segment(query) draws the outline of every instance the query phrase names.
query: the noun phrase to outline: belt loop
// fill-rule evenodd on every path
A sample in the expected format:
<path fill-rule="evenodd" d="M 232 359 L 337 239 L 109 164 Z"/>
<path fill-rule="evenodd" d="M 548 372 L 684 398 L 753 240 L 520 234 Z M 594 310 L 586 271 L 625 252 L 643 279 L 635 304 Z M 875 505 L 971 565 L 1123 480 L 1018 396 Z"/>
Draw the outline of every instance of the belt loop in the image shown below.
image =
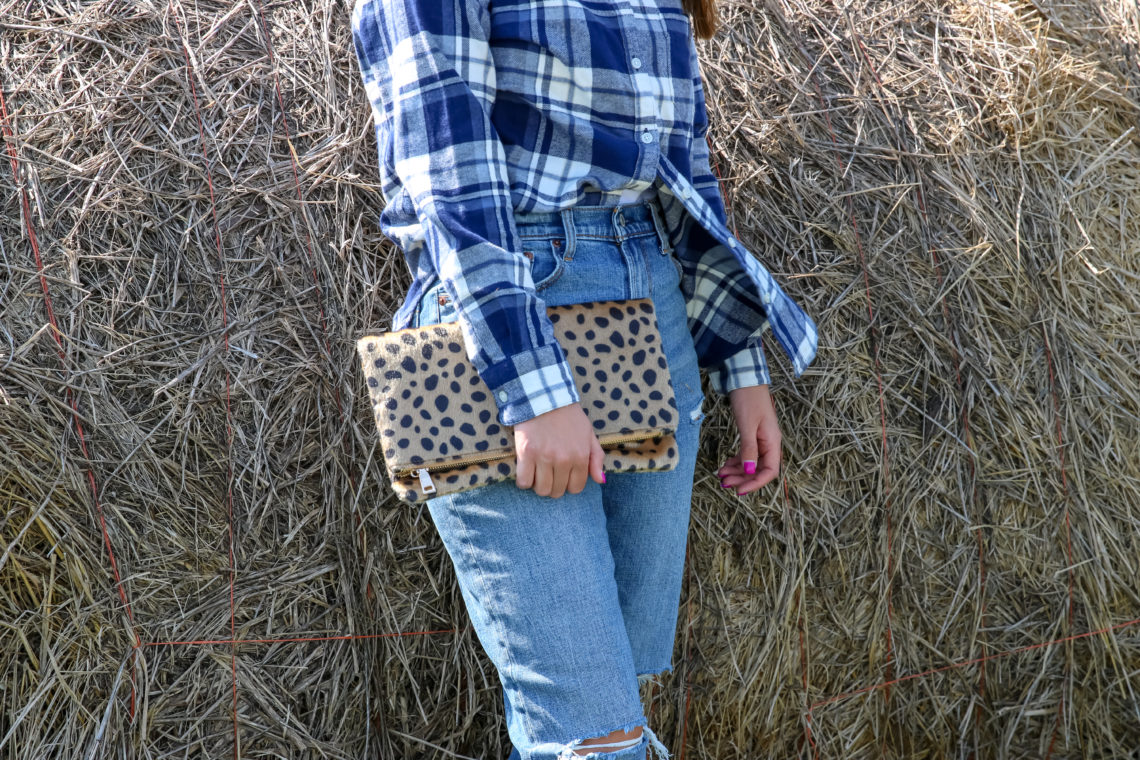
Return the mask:
<path fill-rule="evenodd" d="M 564 261 L 572 261 L 576 248 L 576 243 L 575 222 L 573 212 L 575 208 L 571 206 L 560 210 L 561 219 L 564 231 L 565 243 L 563 254 Z"/>
<path fill-rule="evenodd" d="M 653 217 L 655 227 L 661 242 L 662 250 L 662 255 L 671 255 L 673 252 L 664 220 L 663 210 L 660 204 L 660 200 L 655 196 L 647 202 Z"/>

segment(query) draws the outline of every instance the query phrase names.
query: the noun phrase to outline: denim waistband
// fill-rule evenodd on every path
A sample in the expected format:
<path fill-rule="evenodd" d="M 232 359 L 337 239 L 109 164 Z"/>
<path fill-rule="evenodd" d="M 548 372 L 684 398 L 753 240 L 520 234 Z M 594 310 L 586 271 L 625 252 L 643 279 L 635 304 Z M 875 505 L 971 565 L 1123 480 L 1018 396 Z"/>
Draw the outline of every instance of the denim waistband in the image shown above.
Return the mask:
<path fill-rule="evenodd" d="M 582 237 L 604 238 L 619 241 L 656 232 L 665 254 L 673 253 L 664 219 L 664 213 L 657 197 L 643 202 L 613 206 L 574 206 L 555 211 L 543 212 L 515 212 L 516 229 L 520 236 L 562 236 L 570 240 Z"/>

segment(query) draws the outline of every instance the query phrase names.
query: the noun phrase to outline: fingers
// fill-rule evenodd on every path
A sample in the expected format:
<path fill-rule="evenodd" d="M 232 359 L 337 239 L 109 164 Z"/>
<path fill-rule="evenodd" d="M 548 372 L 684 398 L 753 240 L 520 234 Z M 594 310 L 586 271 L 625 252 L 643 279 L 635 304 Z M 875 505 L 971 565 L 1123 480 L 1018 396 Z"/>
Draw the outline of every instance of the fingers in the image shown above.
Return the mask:
<path fill-rule="evenodd" d="M 745 476 L 739 455 L 728 458 L 717 472 L 717 476 L 722 481 L 722 486 L 726 484 L 727 479 L 739 479 Z"/>
<path fill-rule="evenodd" d="M 738 490 L 744 485 L 755 479 L 755 474 L 746 473 L 740 456 L 736 455 L 729 458 L 717 472 L 722 488 L 731 489 L 738 495 L 742 495 Z"/>
<path fill-rule="evenodd" d="M 592 442 L 589 464 L 589 472 L 591 477 L 599 484 L 605 484 L 606 478 L 603 468 L 605 456 L 605 452 L 595 436 Z"/>
<path fill-rule="evenodd" d="M 605 454 L 603 449 L 595 436 L 591 435 L 589 453 L 587 458 L 583 461 L 575 461 L 571 466 L 567 480 L 565 491 L 574 494 L 580 493 L 585 487 L 590 478 L 600 484 L 605 482 L 605 474 L 603 469 Z"/>
<path fill-rule="evenodd" d="M 553 498 L 559 498 L 567 492 L 575 494 L 580 493 L 584 488 L 588 479 L 590 458 L 573 458 L 563 455 L 559 456 L 541 464 L 537 469 L 540 474 L 535 480 L 534 489 L 536 494 Z"/>
<path fill-rule="evenodd" d="M 756 473 L 750 475 L 743 472 L 741 468 L 720 476 L 721 488 L 730 489 L 738 496 L 744 496 L 763 487 L 772 481 L 778 474 L 778 467 L 774 469 L 760 467 Z"/>
<path fill-rule="evenodd" d="M 576 494 L 581 492 L 585 486 L 588 479 L 588 467 L 589 459 L 583 465 L 574 467 L 570 471 L 567 480 L 565 490 L 571 493 Z"/>
<path fill-rule="evenodd" d="M 567 492 L 581 493 L 592 474 L 597 482 L 604 482 L 605 477 L 602 468 L 604 453 L 583 410 L 577 405 L 568 405 L 515 425 L 516 467 L 516 485 L 523 489 L 533 489 L 537 495 L 559 498 Z"/>
<path fill-rule="evenodd" d="M 521 489 L 532 488 L 537 495 L 559 498 L 568 490 L 572 493 L 578 493 L 584 488 L 587 477 L 588 468 L 585 461 L 575 466 L 571 460 L 560 457 L 544 457 L 540 453 L 529 456 L 519 456 L 515 484 Z"/>
<path fill-rule="evenodd" d="M 761 488 L 778 478 L 781 462 L 781 443 L 778 431 L 759 432 L 755 440 L 759 462 L 750 462 L 739 456 L 730 457 L 717 472 L 722 488 L 731 488 L 740 497 Z"/>
<path fill-rule="evenodd" d="M 547 494 L 536 490 L 540 495 L 546 495 L 552 498 L 559 498 L 566 492 L 570 477 L 575 468 L 570 461 L 558 461 L 552 468 L 553 477 L 551 489 Z"/>
<path fill-rule="evenodd" d="M 591 434 L 590 441 L 590 448 L 587 460 L 580 466 L 575 466 L 571 471 L 566 490 L 575 494 L 580 493 L 585 487 L 589 478 L 593 478 L 597 483 L 605 483 L 605 476 L 603 466 L 605 453 L 596 437 Z"/>
<path fill-rule="evenodd" d="M 773 406 L 766 387 L 733 390 L 733 409 L 741 439 L 741 445 L 739 454 L 729 458 L 717 473 L 723 487 L 732 489 L 736 495 L 742 496 L 760 489 L 778 477 L 781 463 L 781 435 Z"/>
<path fill-rule="evenodd" d="M 756 466 L 758 458 L 759 445 L 756 433 L 758 423 L 748 419 L 747 429 L 740 430 L 741 436 L 741 445 L 739 458 L 743 468 L 743 472 L 747 475 L 756 475 Z"/>
<path fill-rule="evenodd" d="M 554 468 L 545 462 L 536 465 L 536 474 L 533 488 L 535 492 L 540 495 L 547 496 L 551 494 L 555 480 L 555 475 Z"/>
<path fill-rule="evenodd" d="M 517 446 L 516 451 L 516 485 L 521 489 L 528 489 L 534 486 L 535 480 L 535 464 L 533 459 L 525 449 Z"/>
<path fill-rule="evenodd" d="M 778 428 L 769 432 L 765 437 L 765 446 L 761 455 L 760 468 L 757 473 L 757 479 L 762 481 L 761 486 L 777 478 L 780 470 L 782 448 L 780 434 Z"/>

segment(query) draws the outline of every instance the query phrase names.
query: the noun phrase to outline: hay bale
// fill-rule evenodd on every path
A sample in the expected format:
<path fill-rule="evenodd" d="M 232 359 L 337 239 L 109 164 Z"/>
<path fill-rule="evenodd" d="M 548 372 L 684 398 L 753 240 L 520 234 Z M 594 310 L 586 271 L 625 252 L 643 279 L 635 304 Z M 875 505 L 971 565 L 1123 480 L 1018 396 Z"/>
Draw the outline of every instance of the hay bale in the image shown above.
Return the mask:
<path fill-rule="evenodd" d="M 1140 370 L 1140 242 L 1140 22 L 1135 5 L 910 1 L 839 6 L 814 0 L 723 0 L 724 30 L 701 47 L 716 159 L 737 235 L 778 273 L 821 326 L 821 355 L 805 377 L 793 383 L 778 357 L 775 387 L 785 434 L 786 481 L 744 501 L 721 493 L 711 472 L 735 443 L 725 403 L 711 407 L 695 498 L 692 540 L 673 674 L 647 692 L 652 723 L 679 757 L 1122 757 L 1140 744 L 1140 596 Z M 468 627 L 450 566 L 427 516 L 386 494 L 366 398 L 354 368 L 353 337 L 388 322 L 408 281 L 399 255 L 379 233 L 375 154 L 343 5 L 106 3 L 5 6 L 0 13 L 0 88 L 7 111 L 0 199 L 0 748 L 11 757 L 195 756 L 292 757 L 497 757 L 506 755 L 495 676 Z"/>

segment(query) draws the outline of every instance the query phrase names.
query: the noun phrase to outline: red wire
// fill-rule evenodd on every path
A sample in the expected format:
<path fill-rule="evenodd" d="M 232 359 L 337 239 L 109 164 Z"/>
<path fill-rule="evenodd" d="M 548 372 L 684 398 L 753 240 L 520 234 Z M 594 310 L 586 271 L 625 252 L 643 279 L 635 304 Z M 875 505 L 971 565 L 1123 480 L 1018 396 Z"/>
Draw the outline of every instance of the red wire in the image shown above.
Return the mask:
<path fill-rule="evenodd" d="M 967 449 L 971 454 L 967 459 L 971 485 L 971 502 L 976 509 L 979 503 L 968 408 L 964 382 L 962 376 L 962 357 L 959 333 L 951 317 L 945 297 L 940 299 L 944 320 L 951 337 L 951 348 L 955 365 L 956 384 L 962 401 L 961 417 L 963 428 L 963 435 Z M 974 530 L 978 551 L 979 577 L 979 640 L 984 651 L 986 573 L 984 539 L 980 525 Z M 873 62 L 855 27 L 850 24 L 853 38 L 880 92 L 885 92 L 885 88 Z M 929 229 L 929 220 L 921 177 L 916 171 L 915 193 L 916 200 L 925 229 Z M 940 261 L 928 235 L 927 249 L 936 273 L 940 288 L 945 284 Z M 986 683 L 986 671 L 984 662 L 979 672 L 979 695 L 984 699 Z M 982 705 L 980 701 L 975 704 L 975 727 L 980 726 L 982 721 Z M 884 114 L 889 119 L 890 115 L 882 108 Z"/>
<path fill-rule="evenodd" d="M 878 404 L 880 413 L 882 465 L 886 538 L 886 613 L 887 623 L 885 632 L 887 657 L 886 670 L 889 679 L 893 669 L 893 627 L 892 623 L 893 531 L 891 508 L 891 494 L 884 393 L 878 341 L 873 339 L 872 355 L 878 390 Z M 875 323 L 870 281 L 860 230 L 853 206 L 851 195 L 844 198 L 854 234 L 856 247 L 864 280 L 870 328 L 874 331 Z M 829 108 L 820 88 L 813 75 L 813 83 L 835 152 L 836 161 L 841 174 L 845 169 L 838 148 L 838 140 L 831 121 Z M 887 687 L 885 697 L 889 705 L 890 691 Z"/>
<path fill-rule="evenodd" d="M 268 56 L 272 67 L 275 93 L 281 111 L 282 123 L 289 152 L 291 166 L 298 203 L 302 211 L 303 228 L 305 233 L 305 247 L 317 296 L 323 343 L 327 354 L 331 357 L 331 346 L 328 336 L 327 323 L 322 289 L 316 267 L 316 261 L 307 219 L 304 215 L 304 202 L 299 179 L 299 169 L 295 149 L 292 143 L 286 108 L 283 98 L 279 75 L 275 62 L 274 50 L 261 3 L 255 2 Z M 338 409 L 343 414 L 339 389 L 334 384 L 334 393 Z"/>
<path fill-rule="evenodd" d="M 304 201 L 299 178 L 299 169 L 296 151 L 292 143 L 286 107 L 284 102 L 278 69 L 275 64 L 274 49 L 262 5 L 258 0 L 254 0 L 259 24 L 265 41 L 266 51 L 272 67 L 275 93 L 281 112 L 283 129 L 289 150 L 290 161 L 296 195 L 301 212 L 305 237 L 305 249 L 317 298 L 323 344 L 327 355 L 331 358 L 332 354 L 328 331 L 323 294 L 316 266 L 316 259 L 307 218 L 304 214 Z M 339 416 L 343 424 L 346 418 L 339 386 L 334 383 L 333 393 Z M 353 515 L 363 550 L 367 551 L 367 540 L 363 533 L 363 524 L 359 513 L 354 510 Z M 344 450 L 348 450 L 348 432 L 346 428 L 342 435 L 341 443 Z M 351 490 L 356 493 L 356 480 L 351 472 L 347 472 Z M 370 580 L 366 584 L 366 593 L 371 599 L 372 591 Z"/>
<path fill-rule="evenodd" d="M 275 94 L 280 110 L 285 139 L 289 150 L 290 163 L 298 205 L 303 222 L 305 250 L 317 299 L 322 341 L 326 356 L 331 360 L 332 352 L 323 293 L 317 269 L 317 263 L 307 216 L 304 211 L 304 199 L 300 183 L 298 160 L 292 138 L 279 73 L 275 59 L 274 48 L 262 4 L 259 0 L 255 0 L 254 5 L 257 15 L 257 20 L 263 36 L 267 55 L 271 64 Z M 333 382 L 332 387 L 334 400 L 342 426 L 341 446 L 345 451 L 349 451 L 347 426 L 343 425 L 346 417 L 339 385 Z M 363 549 L 367 550 L 367 541 L 363 531 L 363 523 L 359 513 L 354 510 L 353 517 Z M 356 480 L 352 473 L 347 473 L 352 493 L 356 492 Z M 366 584 L 366 593 L 370 598 L 373 592 L 369 580 Z"/>
<path fill-rule="evenodd" d="M 982 665 L 979 675 L 979 688 L 984 695 L 986 674 L 985 663 L 992 659 L 1105 633 L 1140 623 L 1140 618 L 1110 627 L 981 657 L 884 682 L 852 692 L 835 696 L 812 705 L 812 709 L 860 694 L 880 689 L 888 689 L 893 685 L 909 680 L 974 664 Z M 1042 326 L 1049 372 L 1050 386 L 1056 420 L 1059 459 L 1063 492 L 1066 496 L 1064 515 L 1068 564 L 1068 600 L 1067 621 L 1071 630 L 1074 613 L 1073 588 L 1073 549 L 1062 430 L 1059 405 L 1053 369 L 1052 355 L 1047 334 Z M 980 613 L 984 629 L 985 611 L 985 582 L 984 541 L 980 527 L 975 530 L 978 545 L 979 573 Z M 1064 696 L 1062 692 L 1053 733 L 1048 748 L 1046 759 L 1051 755 L 1063 714 Z M 878 85 L 882 88 L 882 83 L 857 33 L 852 30 L 856 42 Z M 957 333 L 953 330 L 955 342 L 956 377 L 959 389 L 964 389 L 961 374 L 961 356 L 957 346 Z M 833 144 L 837 144 L 829 113 L 818 86 L 814 83 L 819 96 Z M 852 212 L 851 214 L 866 284 L 867 271 L 856 221 Z M 968 448 L 972 449 L 968 412 L 963 408 L 963 428 Z M 924 221 L 928 220 L 924 194 L 918 185 L 918 204 Z M 941 284 L 943 280 L 940 264 L 934 249 L 930 246 L 929 251 Z M 888 577 L 888 653 L 890 638 L 890 578 Z M 890 513 L 888 508 L 888 574 L 890 566 Z M 950 325 L 948 308 L 944 299 L 942 305 L 947 324 Z M 880 410 L 882 415 L 882 387 L 880 374 Z M 973 482 L 973 498 L 977 502 L 976 482 Z M 885 428 L 884 423 L 884 465 L 886 465 Z M 975 474 L 972 459 L 969 463 L 971 475 Z M 870 294 L 868 285 L 869 312 L 873 323 L 873 315 L 870 311 Z M 848 198 L 848 209 L 851 213 L 851 201 Z M 837 163 L 841 159 L 836 151 Z M 878 367 L 878 357 L 876 353 L 876 367 Z"/>
<path fill-rule="evenodd" d="M 225 258 L 217 214 L 215 193 L 204 128 L 188 46 L 182 35 L 182 26 L 172 0 L 169 7 L 180 37 L 184 54 L 187 77 L 198 127 L 200 145 L 208 183 L 212 223 L 219 264 L 220 306 L 223 338 L 225 351 L 222 363 L 225 371 L 226 445 L 227 470 L 226 485 L 228 542 L 230 630 L 231 639 L 236 639 L 235 577 L 236 569 L 234 546 L 234 513 L 232 445 L 233 437 L 230 370 L 224 359 L 229 356 L 228 311 L 226 297 L 225 272 Z M 231 671 L 232 691 L 231 710 L 233 729 L 234 757 L 239 757 L 237 705 L 236 646 L 231 648 Z"/>
<path fill-rule="evenodd" d="M 2 87 L 0 89 L 0 129 L 6 142 L 14 183 L 19 190 L 24 221 L 44 297 L 45 307 L 62 370 L 66 373 L 68 369 L 66 356 L 55 314 L 26 188 L 19 180 L 19 160 L 15 145 L 15 135 L 11 126 Z M 65 398 L 72 411 L 81 451 L 87 464 L 86 474 L 117 591 L 126 611 L 131 633 L 135 640 L 132 650 L 132 660 L 141 642 L 135 624 L 132 607 L 127 596 L 109 535 L 105 515 L 98 493 L 98 489 L 86 440 L 85 432 L 78 410 L 78 398 L 72 391 L 70 385 L 65 385 Z M 135 675 L 132 667 L 130 713 L 132 721 L 135 713 Z"/>
<path fill-rule="evenodd" d="M 974 454 L 965 386 L 962 374 L 962 355 L 959 345 L 959 332 L 953 322 L 945 296 L 941 301 L 944 320 L 952 341 L 951 348 L 954 361 L 956 384 L 962 402 L 961 417 L 964 441 L 970 454 L 966 459 L 971 485 L 971 502 L 977 509 L 979 502 Z M 985 650 L 986 610 L 986 582 L 985 543 L 981 526 L 974 528 L 978 554 L 979 578 L 978 584 L 979 602 L 979 615 L 978 638 L 982 649 Z M 929 228 L 929 220 L 920 177 L 916 186 L 917 204 L 925 225 Z M 940 260 L 932 244 L 928 244 L 928 252 L 936 271 L 939 287 L 943 287 L 945 282 Z M 984 699 L 986 690 L 986 670 L 984 661 L 979 671 L 979 696 Z M 980 701 L 975 706 L 975 727 L 980 726 L 983 718 L 981 713 L 982 705 Z"/>

